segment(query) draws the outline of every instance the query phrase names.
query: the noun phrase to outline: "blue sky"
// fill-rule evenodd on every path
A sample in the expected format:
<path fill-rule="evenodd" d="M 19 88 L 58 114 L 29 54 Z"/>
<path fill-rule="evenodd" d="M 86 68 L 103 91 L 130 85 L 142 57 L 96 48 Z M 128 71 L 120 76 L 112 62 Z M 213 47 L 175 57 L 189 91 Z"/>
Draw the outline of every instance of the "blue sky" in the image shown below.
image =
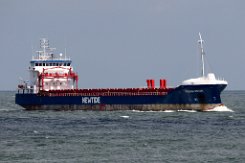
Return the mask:
<path fill-rule="evenodd" d="M 64 52 L 67 48 L 67 53 L 72 59 L 75 70 L 79 75 L 79 88 L 97 87 L 140 87 L 146 85 L 145 79 L 154 78 L 157 84 L 160 78 L 166 78 L 169 86 L 176 86 L 186 79 L 200 76 L 201 70 L 200 56 L 197 48 L 198 32 L 202 32 L 209 70 L 215 73 L 217 77 L 225 78 L 229 83 L 228 90 L 245 90 L 243 72 L 245 68 L 245 18 L 245 0 L 239 0 L 150 0 L 34 0 L 0 0 L 0 41 L 1 49 L 0 72 L 2 76 L 0 82 L 0 90 L 15 90 L 20 77 L 29 80 L 28 71 L 29 61 L 39 47 L 39 39 L 45 37 L 49 39 L 51 46 L 57 48 L 56 53 Z"/>

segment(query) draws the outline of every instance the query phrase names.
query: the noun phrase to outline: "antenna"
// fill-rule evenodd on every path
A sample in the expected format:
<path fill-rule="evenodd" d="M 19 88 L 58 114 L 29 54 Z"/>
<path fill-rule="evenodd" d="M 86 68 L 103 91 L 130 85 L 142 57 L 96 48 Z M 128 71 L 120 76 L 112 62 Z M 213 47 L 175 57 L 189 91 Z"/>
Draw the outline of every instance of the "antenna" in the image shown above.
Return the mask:
<path fill-rule="evenodd" d="M 47 49 L 48 51 L 49 46 L 49 42 L 46 38 L 42 38 L 40 41 L 40 46 L 43 50 L 43 54 L 45 57 L 46 54 Z"/>
<path fill-rule="evenodd" d="M 66 53 L 67 55 L 66 47 L 65 49 L 65 60 L 66 58 Z"/>
<path fill-rule="evenodd" d="M 201 58 L 202 62 L 202 75 L 204 78 L 205 74 L 205 69 L 204 56 L 205 54 L 203 46 L 204 40 L 203 41 L 200 31 L 199 33 L 199 38 L 198 42 L 200 45 Z"/>
<path fill-rule="evenodd" d="M 38 59 L 46 60 L 47 59 L 51 57 L 52 57 L 54 49 L 55 50 L 57 49 L 55 48 L 50 48 L 49 45 L 49 40 L 45 38 L 42 38 L 40 41 L 40 48 L 43 50 L 37 51 L 38 55 Z"/>

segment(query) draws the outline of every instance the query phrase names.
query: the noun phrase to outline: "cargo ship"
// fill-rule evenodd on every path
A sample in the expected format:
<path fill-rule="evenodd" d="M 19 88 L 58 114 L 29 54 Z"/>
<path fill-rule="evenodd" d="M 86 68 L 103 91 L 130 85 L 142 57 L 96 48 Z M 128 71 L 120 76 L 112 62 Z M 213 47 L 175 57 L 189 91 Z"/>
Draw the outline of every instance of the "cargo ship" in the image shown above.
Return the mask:
<path fill-rule="evenodd" d="M 25 81 L 18 85 L 18 90 L 15 97 L 15 102 L 27 110 L 95 110 L 100 111 L 133 110 L 146 111 L 185 110 L 206 111 L 222 105 L 220 94 L 224 90 L 228 83 L 225 80 L 217 79 L 213 73 L 206 74 L 205 70 L 203 41 L 200 32 L 198 41 L 201 55 L 202 65 L 202 70 L 201 77 L 185 80 L 179 86 L 173 87 L 168 87 L 165 79 L 159 79 L 159 86 L 155 87 L 155 81 L 151 79 L 146 80 L 146 87 L 130 88 L 104 88 L 78 89 L 78 74 L 74 72 L 71 59 L 64 54 L 61 53 L 57 55 L 53 53 L 55 48 L 49 48 L 49 41 L 46 39 L 41 39 L 40 44 L 41 50 L 37 52 L 37 56 L 32 57 L 29 68 L 30 79 L 27 83 Z"/>

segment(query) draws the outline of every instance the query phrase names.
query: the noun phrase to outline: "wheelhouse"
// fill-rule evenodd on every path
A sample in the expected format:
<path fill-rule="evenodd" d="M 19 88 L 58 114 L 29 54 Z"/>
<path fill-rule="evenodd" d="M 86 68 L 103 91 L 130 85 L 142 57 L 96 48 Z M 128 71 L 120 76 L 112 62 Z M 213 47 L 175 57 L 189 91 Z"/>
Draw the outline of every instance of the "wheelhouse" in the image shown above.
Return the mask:
<path fill-rule="evenodd" d="M 37 66 L 71 66 L 71 61 L 69 60 L 48 60 L 44 61 L 31 61 L 30 63 L 32 67 Z"/>

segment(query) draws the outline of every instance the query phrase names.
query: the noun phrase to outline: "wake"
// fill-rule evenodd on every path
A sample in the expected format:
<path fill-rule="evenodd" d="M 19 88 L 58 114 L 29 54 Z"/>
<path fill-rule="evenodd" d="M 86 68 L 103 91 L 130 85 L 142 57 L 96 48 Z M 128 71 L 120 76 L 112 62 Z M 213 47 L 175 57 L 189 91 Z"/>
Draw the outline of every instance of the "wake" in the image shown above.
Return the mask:
<path fill-rule="evenodd" d="M 233 110 L 223 105 L 224 106 L 218 106 L 210 110 L 207 110 L 207 112 L 213 112 L 211 111 L 216 112 L 235 112 Z"/>

